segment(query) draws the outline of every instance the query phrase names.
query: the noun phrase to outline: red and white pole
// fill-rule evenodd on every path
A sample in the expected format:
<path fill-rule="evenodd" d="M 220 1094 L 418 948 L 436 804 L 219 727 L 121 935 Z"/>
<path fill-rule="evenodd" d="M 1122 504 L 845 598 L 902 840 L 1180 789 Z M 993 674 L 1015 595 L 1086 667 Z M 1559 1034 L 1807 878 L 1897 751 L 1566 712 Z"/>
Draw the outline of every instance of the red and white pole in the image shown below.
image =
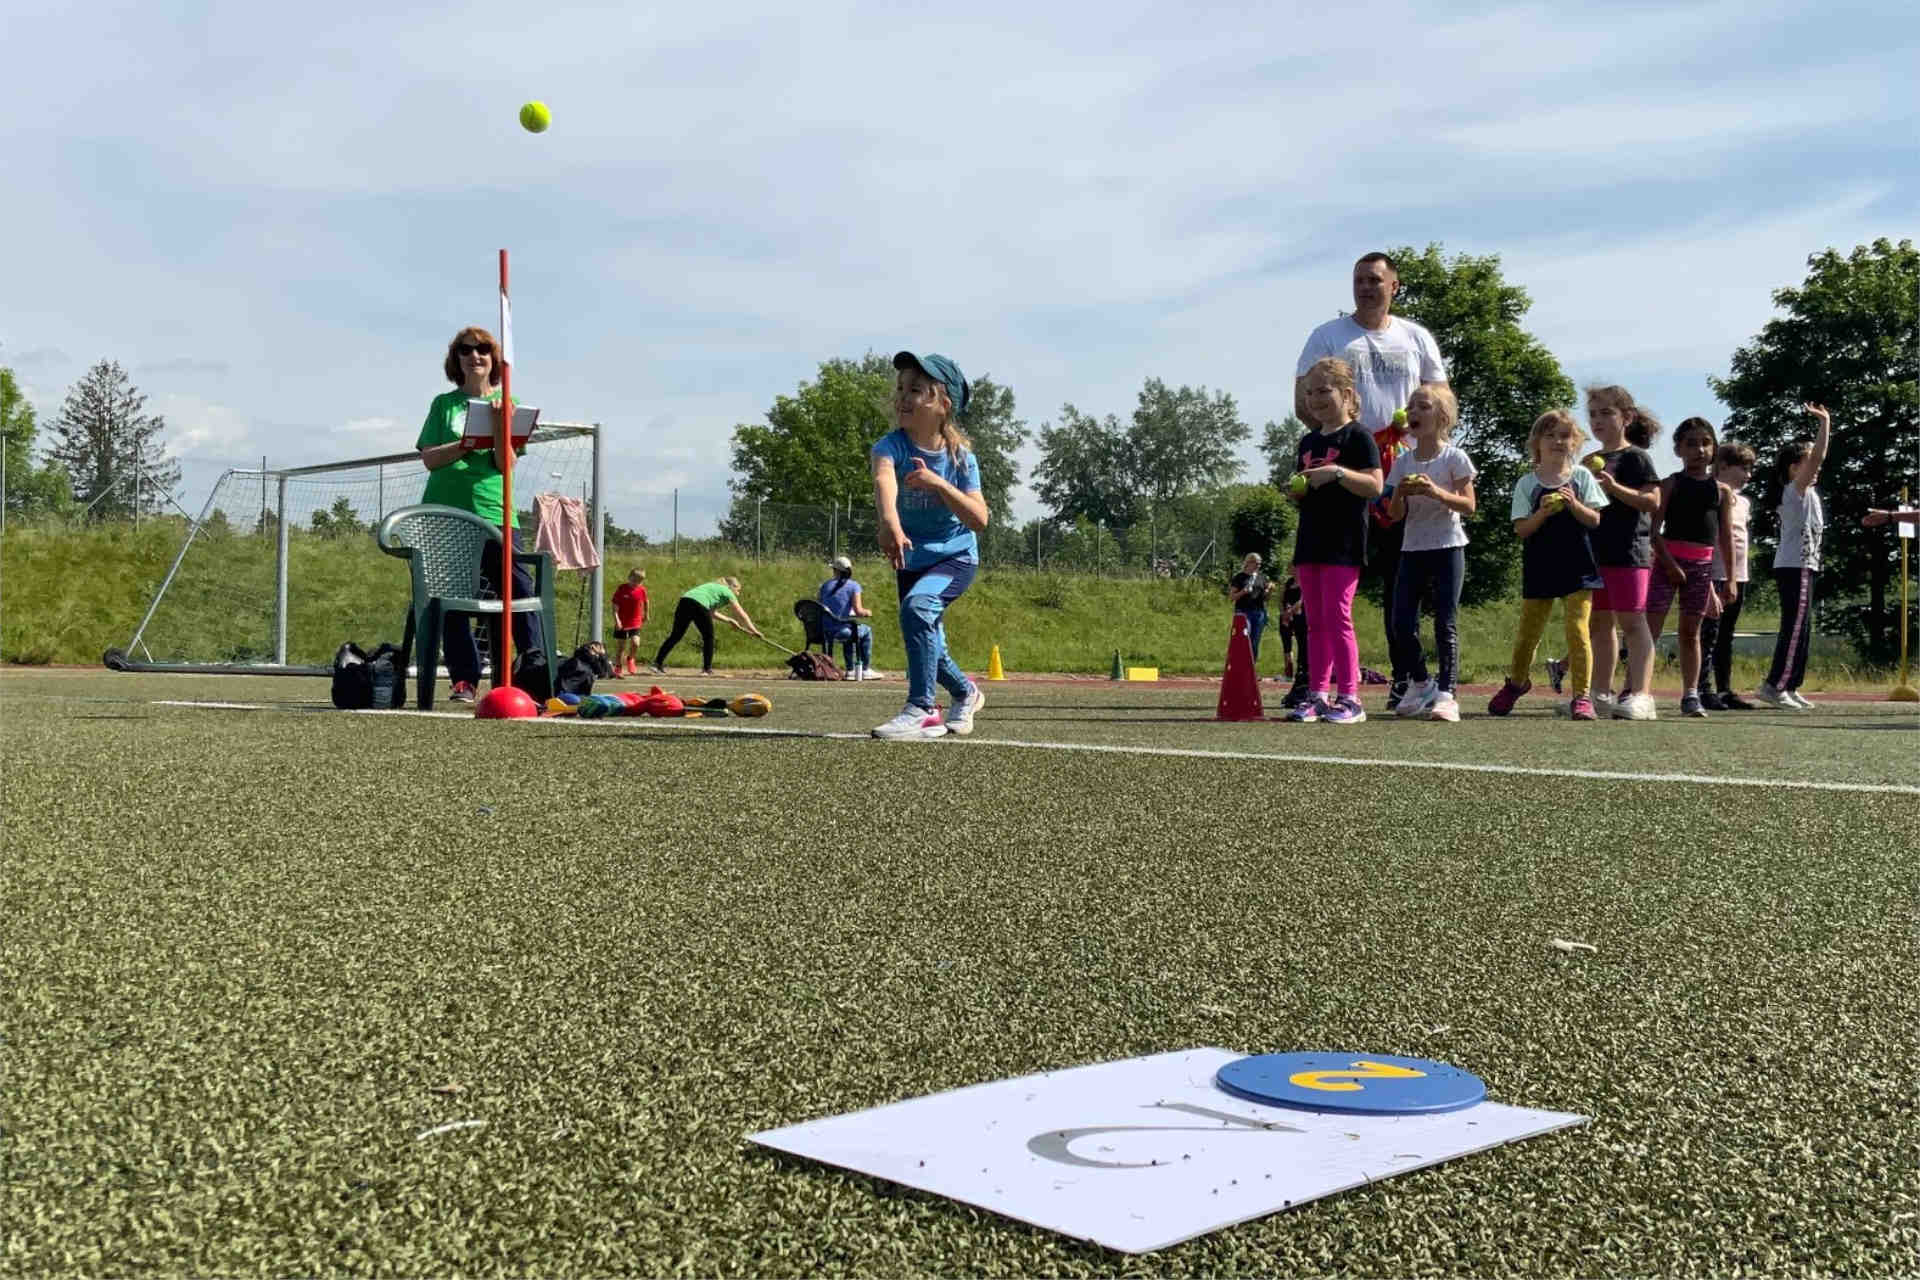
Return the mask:
<path fill-rule="evenodd" d="M 493 687 L 498 690 L 511 682 L 513 651 L 512 647 L 513 533 L 513 472 L 514 454 L 512 437 L 513 403 L 511 392 L 512 340 L 508 280 L 508 252 L 504 248 L 499 251 L 499 272 L 501 395 L 495 437 L 496 464 L 503 478 L 501 565 L 499 592 L 502 608 L 499 654 L 496 659 Z"/>

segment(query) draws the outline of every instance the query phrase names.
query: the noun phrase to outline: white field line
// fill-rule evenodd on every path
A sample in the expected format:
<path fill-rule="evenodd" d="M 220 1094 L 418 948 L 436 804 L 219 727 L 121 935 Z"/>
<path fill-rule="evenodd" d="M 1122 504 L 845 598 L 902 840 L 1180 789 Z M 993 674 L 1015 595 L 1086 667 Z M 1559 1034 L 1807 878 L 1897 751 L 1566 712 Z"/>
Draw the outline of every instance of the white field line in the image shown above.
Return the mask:
<path fill-rule="evenodd" d="M 1446 761 L 1431 761 L 1286 753 L 1000 739 L 962 739 L 967 749 L 990 747 L 1099 754 L 1322 765 L 1344 765 L 1581 780 L 1694 784 L 1698 785 L 1920 796 L 1920 786 L 1674 773 L 1614 771 Z M 866 742 L 874 741 L 869 734 L 761 727 L 716 721 L 646 718 L 647 729 L 676 729 L 688 732 Z M 170 700 L 155 700 L 152 705 L 207 709 L 310 712 L 335 712 L 328 706 Z M 354 714 L 473 720 L 472 712 L 368 711 Z M 603 723 L 566 716 L 530 718 L 516 723 L 551 725 Z"/>

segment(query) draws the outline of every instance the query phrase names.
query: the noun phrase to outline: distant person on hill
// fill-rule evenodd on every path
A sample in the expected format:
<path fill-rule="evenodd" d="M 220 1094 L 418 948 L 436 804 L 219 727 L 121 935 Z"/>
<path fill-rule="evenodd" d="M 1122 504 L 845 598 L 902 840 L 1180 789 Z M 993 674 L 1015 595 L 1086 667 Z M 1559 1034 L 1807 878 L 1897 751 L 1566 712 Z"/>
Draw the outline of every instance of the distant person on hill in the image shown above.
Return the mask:
<path fill-rule="evenodd" d="M 862 584 L 853 578 L 853 564 L 847 556 L 836 556 L 828 565 L 833 576 L 820 587 L 816 600 L 830 616 L 823 620 L 823 635 L 828 644 L 841 643 L 845 669 L 849 679 L 859 681 L 879 677 L 871 670 L 872 630 L 866 623 L 837 623 L 834 618 L 871 618 L 871 610 L 864 605 Z"/>
<path fill-rule="evenodd" d="M 881 739 L 919 739 L 970 734 L 986 696 L 953 660 L 946 645 L 943 614 L 969 587 L 978 569 L 978 534 L 988 526 L 989 510 L 981 488 L 978 463 L 959 424 L 968 409 L 970 386 L 956 363 L 946 356 L 900 351 L 894 358 L 896 381 L 893 409 L 899 426 L 872 446 L 870 457 L 881 551 L 896 571 L 900 622 L 908 669 L 908 696 L 901 713 L 871 731 Z M 944 720 L 936 702 L 935 682 L 950 693 L 952 704 Z"/>
<path fill-rule="evenodd" d="M 1390 313 L 1401 284 L 1396 264 L 1388 254 L 1371 251 L 1354 264 L 1351 281 L 1355 311 L 1320 324 L 1307 339 L 1296 364 L 1295 413 L 1303 423 L 1313 424 L 1305 402 L 1306 376 L 1317 361 L 1331 357 L 1343 360 L 1353 371 L 1359 403 L 1354 419 L 1373 437 L 1384 474 L 1407 443 L 1407 432 L 1394 419 L 1420 387 L 1447 387 L 1448 373 L 1436 340 L 1424 326 Z M 1372 516 L 1374 527 L 1368 544 L 1371 561 L 1382 580 L 1386 617 L 1393 617 L 1401 530 L 1386 518 L 1383 501 L 1375 500 Z M 1386 706 L 1393 711 L 1407 691 L 1409 674 L 1395 666 Z"/>
<path fill-rule="evenodd" d="M 1271 581 L 1262 571 L 1262 557 L 1256 553 L 1249 553 L 1244 558 L 1241 570 L 1230 579 L 1228 596 L 1234 611 L 1246 617 L 1253 658 L 1257 666 L 1260 651 L 1261 637 L 1269 619 L 1267 604 L 1271 591 Z"/>
<path fill-rule="evenodd" d="M 504 483 L 492 448 L 468 449 L 462 442 L 470 398 L 498 403 L 501 369 L 493 336 L 484 328 L 468 327 L 458 332 L 450 342 L 443 363 L 443 374 L 456 388 L 434 397 L 415 443 L 428 475 L 421 501 L 471 511 L 498 530 L 503 522 Z M 467 615 L 449 614 L 442 623 L 442 653 L 450 676 L 452 702 L 474 703 L 481 665 Z M 521 654 L 543 647 L 541 622 L 536 612 L 517 612 L 512 619 L 514 648 Z M 482 558 L 482 585 L 488 593 L 497 595 L 500 586 L 501 544 L 491 540 Z M 535 592 L 534 578 L 524 566 L 513 565 L 512 592 L 515 599 L 529 599 Z M 526 549 L 515 514 L 512 520 L 515 551 Z"/>
<path fill-rule="evenodd" d="M 646 575 L 643 569 L 635 567 L 613 594 L 616 646 L 613 662 L 615 678 L 639 674 L 638 663 L 640 652 L 639 634 L 645 623 L 648 605 L 648 594 L 645 587 Z"/>
<path fill-rule="evenodd" d="M 1301 591 L 1296 574 L 1290 571 L 1284 580 L 1280 590 L 1281 598 L 1277 625 L 1282 639 L 1283 661 L 1282 678 L 1294 682 L 1293 691 L 1300 692 L 1306 661 L 1306 624 Z M 1290 708 L 1297 701 L 1290 693 L 1282 705 Z"/>
<path fill-rule="evenodd" d="M 712 620 L 716 617 L 738 630 L 757 637 L 763 636 L 737 598 L 742 589 L 738 578 L 729 576 L 688 589 L 677 601 L 671 628 L 651 665 L 654 673 L 664 675 L 666 658 L 691 625 L 699 631 L 702 642 L 702 676 L 713 676 L 714 634 Z M 731 616 L 717 612 L 724 607 Z"/>

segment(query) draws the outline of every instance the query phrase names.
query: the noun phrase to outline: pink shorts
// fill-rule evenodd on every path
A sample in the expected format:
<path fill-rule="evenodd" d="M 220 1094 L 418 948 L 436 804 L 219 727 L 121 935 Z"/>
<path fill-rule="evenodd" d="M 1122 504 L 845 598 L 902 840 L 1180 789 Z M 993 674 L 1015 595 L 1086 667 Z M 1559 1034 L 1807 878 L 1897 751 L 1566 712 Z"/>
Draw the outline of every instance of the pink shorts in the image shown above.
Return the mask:
<path fill-rule="evenodd" d="M 1591 607 L 1594 612 L 1631 613 L 1646 613 L 1651 569 L 1622 566 L 1602 566 L 1598 568 L 1604 586 L 1592 596 Z"/>

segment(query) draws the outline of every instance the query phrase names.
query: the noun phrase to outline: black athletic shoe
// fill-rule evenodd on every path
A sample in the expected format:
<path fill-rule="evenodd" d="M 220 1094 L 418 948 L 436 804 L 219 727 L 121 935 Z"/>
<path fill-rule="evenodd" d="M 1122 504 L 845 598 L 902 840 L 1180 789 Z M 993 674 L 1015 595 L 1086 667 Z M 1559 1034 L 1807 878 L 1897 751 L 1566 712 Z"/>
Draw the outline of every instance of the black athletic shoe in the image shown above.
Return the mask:
<path fill-rule="evenodd" d="M 1295 683 L 1281 701 L 1283 708 L 1290 710 L 1309 700 L 1310 696 L 1303 684 Z"/>
<path fill-rule="evenodd" d="M 1702 705 L 1706 710 L 1713 711 L 1726 709 L 1719 695 L 1707 690 L 1700 690 L 1699 698 Z"/>
<path fill-rule="evenodd" d="M 1718 709 L 1725 711 L 1749 711 L 1758 709 L 1757 705 L 1736 692 L 1730 691 L 1719 696 Z"/>
<path fill-rule="evenodd" d="M 1391 686 L 1385 704 L 1385 709 L 1390 712 L 1395 710 L 1409 690 L 1410 682 L 1406 680 L 1395 680 Z"/>

